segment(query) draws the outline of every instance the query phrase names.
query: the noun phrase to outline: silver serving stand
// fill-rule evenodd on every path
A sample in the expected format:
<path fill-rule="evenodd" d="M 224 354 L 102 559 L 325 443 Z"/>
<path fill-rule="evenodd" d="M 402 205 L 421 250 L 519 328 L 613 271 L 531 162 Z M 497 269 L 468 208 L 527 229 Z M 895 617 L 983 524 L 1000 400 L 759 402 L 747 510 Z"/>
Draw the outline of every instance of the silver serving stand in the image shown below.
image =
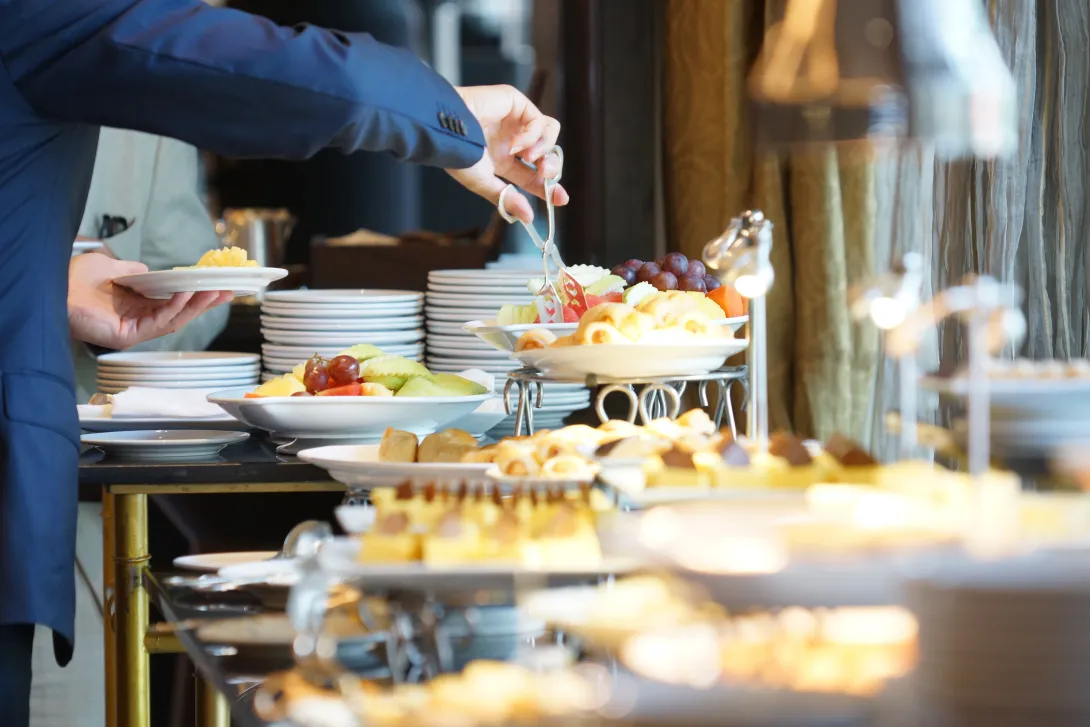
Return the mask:
<path fill-rule="evenodd" d="M 595 410 L 601 422 L 605 423 L 609 418 L 605 410 L 605 401 L 611 394 L 620 393 L 626 397 L 631 405 L 626 420 L 634 424 L 638 416 L 643 424 L 662 417 L 676 418 L 680 412 L 682 396 L 690 384 L 697 384 L 700 406 L 709 407 L 709 389 L 715 385 L 718 394 L 715 412 L 712 418 L 718 428 L 726 418 L 733 435 L 737 435 L 736 419 L 730 403 L 733 386 L 738 383 L 742 386 L 748 402 L 747 365 L 723 367 L 707 374 L 683 376 L 621 379 L 591 375 L 584 378 L 574 377 L 568 378 L 549 375 L 535 369 L 523 368 L 510 372 L 504 388 L 504 401 L 507 414 L 516 414 L 515 435 L 534 434 L 533 411 L 543 406 L 545 383 L 583 383 L 587 388 L 596 389 Z M 512 404 L 512 392 L 516 392 L 516 401 Z M 635 388 L 639 386 L 643 386 L 638 395 Z"/>

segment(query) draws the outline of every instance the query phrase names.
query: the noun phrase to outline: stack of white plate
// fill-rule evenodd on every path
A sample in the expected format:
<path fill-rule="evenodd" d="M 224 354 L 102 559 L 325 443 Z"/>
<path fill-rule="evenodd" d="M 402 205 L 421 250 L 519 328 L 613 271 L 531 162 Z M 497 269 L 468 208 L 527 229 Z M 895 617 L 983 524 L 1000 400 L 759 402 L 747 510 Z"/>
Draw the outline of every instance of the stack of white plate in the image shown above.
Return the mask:
<path fill-rule="evenodd" d="M 412 291 L 386 290 L 330 290 L 302 290 L 269 292 L 264 296 L 261 319 L 264 342 L 262 349 L 267 378 L 287 372 L 315 354 L 329 357 L 355 344 L 370 344 L 380 347 L 386 352 L 419 361 L 423 358 L 424 348 L 422 322 L 423 294 Z"/>
<path fill-rule="evenodd" d="M 429 273 L 426 308 L 427 342 L 427 367 L 434 372 L 458 373 L 472 367 L 486 371 L 496 376 L 496 391 L 501 393 L 507 381 L 506 373 L 521 366 L 507 352 L 498 350 L 472 333 L 463 330 L 463 325 L 469 321 L 493 319 L 504 304 L 530 304 L 534 298 L 526 286 L 531 277 L 540 277 L 540 271 L 530 270 L 498 269 L 493 270 L 436 270 Z M 565 417 L 588 406 L 590 391 L 578 384 L 545 385 L 542 408 L 534 411 L 535 430 L 560 427 Z M 489 433 L 493 437 L 508 436 L 514 433 L 515 417 L 509 417 Z M 513 392 L 511 399 L 512 407 L 517 401 Z"/>
<path fill-rule="evenodd" d="M 222 389 L 257 385 L 260 371 L 260 361 L 257 354 L 213 352 L 128 352 L 105 354 L 97 359 L 97 388 L 100 393 L 115 394 L 131 387 L 171 389 Z"/>
<path fill-rule="evenodd" d="M 1090 694 L 1083 679 L 1090 665 L 1090 551 L 1083 549 L 1040 551 L 1016 557 L 976 562 L 949 562 L 936 572 L 907 585 L 908 600 L 919 621 L 919 664 L 914 678 L 921 725 L 1062 725 L 1090 724 Z"/>

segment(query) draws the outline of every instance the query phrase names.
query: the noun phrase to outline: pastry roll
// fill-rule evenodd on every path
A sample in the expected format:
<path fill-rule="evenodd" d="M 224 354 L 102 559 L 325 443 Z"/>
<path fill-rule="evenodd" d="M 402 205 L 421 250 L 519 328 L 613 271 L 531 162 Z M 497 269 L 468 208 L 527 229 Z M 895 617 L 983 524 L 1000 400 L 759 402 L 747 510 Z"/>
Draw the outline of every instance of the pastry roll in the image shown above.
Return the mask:
<path fill-rule="evenodd" d="M 692 430 L 696 433 L 710 436 L 717 433 L 717 429 L 714 423 L 703 409 L 695 408 L 679 416 L 675 422 L 681 427 Z"/>
<path fill-rule="evenodd" d="M 585 327 L 581 326 L 574 338 L 581 345 L 590 345 L 624 343 L 632 342 L 627 338 L 614 326 L 604 322 L 592 322 Z"/>
<path fill-rule="evenodd" d="M 535 475 L 539 472 L 540 466 L 535 456 L 535 449 L 532 443 L 506 440 L 501 442 L 496 446 L 495 464 L 502 474 L 508 476 L 528 476 Z"/>
<path fill-rule="evenodd" d="M 573 454 L 565 454 L 554 457 L 543 464 L 541 468 L 541 476 L 552 479 L 581 479 L 590 475 L 591 471 L 588 463 L 583 457 Z"/>
<path fill-rule="evenodd" d="M 601 330 L 601 327 L 594 324 L 606 324 L 616 330 L 622 336 L 632 341 L 638 341 L 643 334 L 655 327 L 655 320 L 631 307 L 622 303 L 606 303 L 594 307 L 585 313 L 580 321 L 580 325 L 573 338 L 577 344 L 613 342 L 609 341 L 593 340 L 591 330 Z"/>
<path fill-rule="evenodd" d="M 532 329 L 521 335 L 515 345 L 515 353 L 530 350 L 537 350 L 550 347 L 557 339 L 556 335 L 546 329 Z"/>
<path fill-rule="evenodd" d="M 574 345 L 574 340 L 572 335 L 557 338 L 552 344 L 551 347 L 552 348 L 566 347 Z"/>

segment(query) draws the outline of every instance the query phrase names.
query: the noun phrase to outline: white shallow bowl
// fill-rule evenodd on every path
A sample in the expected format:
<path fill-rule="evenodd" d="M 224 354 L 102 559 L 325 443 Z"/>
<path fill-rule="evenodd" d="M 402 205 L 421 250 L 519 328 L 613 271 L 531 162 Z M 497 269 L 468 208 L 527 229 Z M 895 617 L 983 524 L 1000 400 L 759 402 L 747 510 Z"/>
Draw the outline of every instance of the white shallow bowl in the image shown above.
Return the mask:
<path fill-rule="evenodd" d="M 745 349 L 749 343 L 743 339 L 723 339 L 717 340 L 673 343 L 669 345 L 657 344 L 603 344 L 540 349 L 513 354 L 515 358 L 526 366 L 537 369 L 559 378 L 578 379 L 594 376 L 622 379 L 663 378 L 674 376 L 703 375 L 721 367 L 727 358 Z"/>
<path fill-rule="evenodd" d="M 132 290 L 150 299 L 169 299 L 176 293 L 214 291 L 231 291 L 236 296 L 252 295 L 263 291 L 271 283 L 287 276 L 288 271 L 282 268 L 260 267 L 225 267 L 221 268 L 196 268 L 154 271 L 124 275 L 114 279 L 113 283 Z"/>
<path fill-rule="evenodd" d="M 110 456 L 122 457 L 129 460 L 150 461 L 173 461 L 204 458 L 216 455 L 223 449 L 231 444 L 243 441 L 249 437 L 249 433 L 212 430 L 141 430 L 137 431 L 122 431 L 81 435 L 82 444 L 93 446 Z"/>
<path fill-rule="evenodd" d="M 453 481 L 483 481 L 490 464 L 468 463 L 402 463 L 380 462 L 379 457 L 379 445 L 345 445 L 316 448 L 300 451 L 297 456 L 301 459 L 327 470 L 332 478 L 351 487 L 362 487 L 395 484 L 407 480 Z"/>
<path fill-rule="evenodd" d="M 410 303 L 422 300 L 424 295 L 415 291 L 376 289 L 301 289 L 286 291 L 274 291 L 265 296 L 266 303 L 282 304 L 335 305 L 349 305 L 373 303 L 380 304 Z"/>
<path fill-rule="evenodd" d="M 249 426 L 273 432 L 282 437 L 301 438 L 322 438 L 346 436 L 360 437 L 381 436 L 387 427 L 423 434 L 430 433 L 470 413 L 484 402 L 492 398 L 493 394 L 459 397 L 293 397 L 245 398 L 247 389 L 230 389 L 208 395 L 208 400 Z"/>
<path fill-rule="evenodd" d="M 475 335 L 492 346 L 497 350 L 502 351 L 513 352 L 516 344 L 520 337 L 528 331 L 538 329 L 550 330 L 557 338 L 573 334 L 578 328 L 578 323 L 499 325 L 493 319 L 487 320 L 474 320 L 464 323 L 462 327 L 464 331 Z"/>
<path fill-rule="evenodd" d="M 312 318 L 295 318 L 274 315 L 262 314 L 260 318 L 262 327 L 271 330 L 324 332 L 347 331 L 358 334 L 386 331 L 394 331 L 415 330 L 421 328 L 424 322 L 423 316 L 395 316 L 384 318 L 330 318 L 323 316 Z"/>
<path fill-rule="evenodd" d="M 369 343 L 377 346 L 415 343 L 424 340 L 425 329 L 414 329 L 399 331 L 373 332 L 343 331 L 328 332 L 310 331 L 290 331 L 262 328 L 261 332 L 264 339 L 272 343 L 288 345 L 316 345 L 332 347 L 340 346 L 344 348 L 360 343 Z"/>
<path fill-rule="evenodd" d="M 105 354 L 96 359 L 99 365 L 124 368 L 152 369 L 207 368 L 229 366 L 242 366 L 261 363 L 258 354 L 202 351 L 163 351 L 161 352 L 124 352 Z"/>

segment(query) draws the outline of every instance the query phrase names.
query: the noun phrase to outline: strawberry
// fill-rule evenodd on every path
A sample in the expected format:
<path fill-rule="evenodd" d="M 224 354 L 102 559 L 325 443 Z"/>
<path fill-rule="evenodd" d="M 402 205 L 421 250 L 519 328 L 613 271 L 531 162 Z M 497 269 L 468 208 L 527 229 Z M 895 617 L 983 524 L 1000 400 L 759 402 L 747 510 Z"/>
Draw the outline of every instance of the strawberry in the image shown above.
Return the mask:
<path fill-rule="evenodd" d="M 618 292 L 613 293 L 609 293 L 600 296 L 588 294 L 586 295 L 588 306 L 591 307 L 605 303 L 619 303 L 623 302 L 623 298 L 622 293 Z"/>

